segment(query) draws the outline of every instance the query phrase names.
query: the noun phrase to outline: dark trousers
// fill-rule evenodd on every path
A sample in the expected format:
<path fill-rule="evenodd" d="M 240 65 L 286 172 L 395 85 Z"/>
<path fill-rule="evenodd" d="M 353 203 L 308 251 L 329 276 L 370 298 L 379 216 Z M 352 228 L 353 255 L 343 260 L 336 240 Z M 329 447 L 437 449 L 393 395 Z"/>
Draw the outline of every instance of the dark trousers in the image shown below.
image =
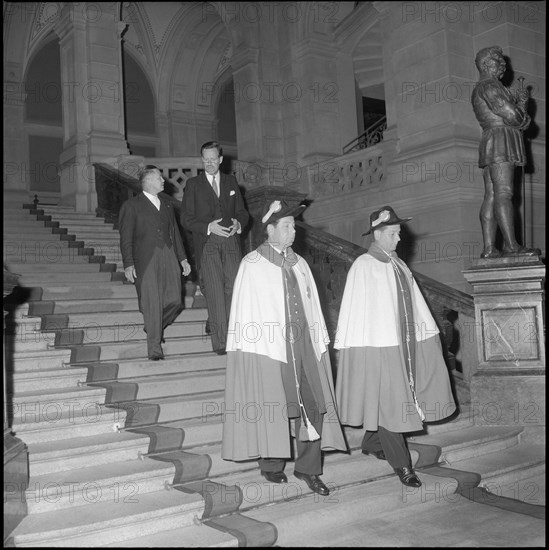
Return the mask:
<path fill-rule="evenodd" d="M 295 419 L 295 426 L 297 450 L 297 456 L 295 463 L 294 470 L 298 472 L 310 475 L 318 475 L 322 473 L 321 454 L 321 439 L 314 441 L 299 441 L 299 432 L 301 425 L 301 417 Z M 302 398 L 307 416 L 310 421 L 320 436 L 322 435 L 323 415 L 319 413 L 316 403 L 306 377 L 302 368 L 300 383 Z M 258 460 L 260 470 L 268 472 L 279 472 L 283 471 L 286 461 L 284 458 L 262 458 Z"/>
<path fill-rule="evenodd" d="M 173 322 L 182 310 L 181 281 L 181 268 L 172 248 L 166 246 L 162 248 L 156 247 L 144 273 L 137 273 L 136 285 L 139 301 L 139 306 L 144 318 L 144 329 L 147 335 L 147 349 L 149 357 L 156 355 L 163 356 L 161 341 L 164 329 Z"/>
<path fill-rule="evenodd" d="M 379 425 L 378 431 L 366 431 L 363 438 L 361 446 L 362 450 L 373 452 L 378 452 L 382 449 L 389 464 L 394 468 L 407 467 L 411 467 L 411 458 L 406 443 L 405 439 L 402 433 L 392 432 Z"/>
<path fill-rule="evenodd" d="M 228 323 L 234 283 L 241 260 L 241 249 L 238 235 L 226 238 L 211 233 L 202 251 L 200 273 L 202 284 L 202 289 L 207 305 L 212 344 L 213 350 L 224 350 L 226 346 Z"/>

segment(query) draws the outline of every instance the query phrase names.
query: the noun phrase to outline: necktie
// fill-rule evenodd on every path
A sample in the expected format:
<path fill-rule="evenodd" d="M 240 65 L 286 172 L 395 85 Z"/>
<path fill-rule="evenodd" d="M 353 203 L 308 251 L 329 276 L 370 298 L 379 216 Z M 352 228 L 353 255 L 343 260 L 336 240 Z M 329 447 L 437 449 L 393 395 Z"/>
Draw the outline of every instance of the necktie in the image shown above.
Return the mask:
<path fill-rule="evenodd" d="M 212 187 L 217 197 L 219 197 L 219 189 L 217 179 L 217 175 L 213 175 L 215 176 L 212 176 Z"/>

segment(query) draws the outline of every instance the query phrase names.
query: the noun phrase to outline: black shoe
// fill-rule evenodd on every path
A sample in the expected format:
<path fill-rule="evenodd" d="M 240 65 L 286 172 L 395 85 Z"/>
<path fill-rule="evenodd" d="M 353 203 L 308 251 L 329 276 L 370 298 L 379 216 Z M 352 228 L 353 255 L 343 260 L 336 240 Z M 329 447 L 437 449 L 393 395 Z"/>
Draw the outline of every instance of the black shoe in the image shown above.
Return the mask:
<path fill-rule="evenodd" d="M 400 468 L 395 468 L 395 473 L 399 476 L 400 480 L 404 485 L 412 487 L 420 487 L 422 484 L 420 480 L 415 473 L 412 468 L 408 467 L 402 467 Z"/>
<path fill-rule="evenodd" d="M 371 455 L 376 457 L 377 459 L 382 460 L 387 460 L 383 450 L 377 451 L 368 451 L 363 449 L 362 452 L 365 455 Z"/>
<path fill-rule="evenodd" d="M 329 495 L 329 490 L 325 484 L 322 481 L 318 475 L 311 475 L 298 472 L 294 470 L 294 475 L 299 479 L 304 481 L 309 487 L 312 491 L 323 496 Z"/>
<path fill-rule="evenodd" d="M 226 355 L 226 351 L 223 349 L 217 349 L 213 351 L 216 353 L 216 354 L 221 356 L 222 355 Z"/>
<path fill-rule="evenodd" d="M 154 355 L 149 357 L 149 360 L 156 361 L 160 360 L 164 360 L 164 356 Z"/>
<path fill-rule="evenodd" d="M 284 472 L 281 471 L 277 472 L 269 472 L 261 470 L 261 475 L 270 482 L 278 484 L 287 483 L 288 481 L 287 477 Z"/>

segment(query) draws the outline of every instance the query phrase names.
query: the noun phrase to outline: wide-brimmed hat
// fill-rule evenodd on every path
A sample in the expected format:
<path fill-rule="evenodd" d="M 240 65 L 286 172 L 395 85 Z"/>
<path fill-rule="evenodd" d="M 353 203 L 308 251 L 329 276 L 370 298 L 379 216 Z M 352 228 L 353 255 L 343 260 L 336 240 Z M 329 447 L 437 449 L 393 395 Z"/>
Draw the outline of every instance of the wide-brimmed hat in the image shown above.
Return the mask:
<path fill-rule="evenodd" d="M 263 225 L 267 225 L 287 216 L 296 217 L 303 212 L 307 205 L 303 204 L 289 204 L 284 200 L 267 201 L 262 209 L 261 222 Z"/>
<path fill-rule="evenodd" d="M 408 221 L 412 219 L 411 217 L 401 219 L 397 216 L 395 212 L 391 206 L 384 206 L 370 215 L 370 228 L 367 232 L 362 234 L 362 236 L 368 235 L 373 231 L 381 227 L 389 225 L 395 225 L 403 223 Z"/>

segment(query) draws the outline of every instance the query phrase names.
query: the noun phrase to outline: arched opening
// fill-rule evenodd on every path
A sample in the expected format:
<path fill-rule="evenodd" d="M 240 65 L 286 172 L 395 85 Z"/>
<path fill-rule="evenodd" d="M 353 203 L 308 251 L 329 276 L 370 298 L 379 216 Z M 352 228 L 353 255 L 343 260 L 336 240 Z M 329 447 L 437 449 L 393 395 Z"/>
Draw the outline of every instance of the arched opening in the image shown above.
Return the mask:
<path fill-rule="evenodd" d="M 132 154 L 148 157 L 156 157 L 157 138 L 154 94 L 147 78 L 140 65 L 124 50 L 123 55 L 123 74 L 124 90 L 126 137 Z"/>
<path fill-rule="evenodd" d="M 217 133 L 217 138 L 223 148 L 225 158 L 227 162 L 237 158 L 237 144 L 236 127 L 235 104 L 234 82 L 232 76 L 225 82 L 221 90 L 216 107 Z"/>
<path fill-rule="evenodd" d="M 24 82 L 25 98 L 25 126 L 27 137 L 29 166 L 24 171 L 29 190 L 39 196 L 41 200 L 56 195 L 60 192 L 59 167 L 59 159 L 63 149 L 62 107 L 63 89 L 61 81 L 60 54 L 59 42 L 55 39 L 51 39 L 41 47 L 29 64 Z"/>

